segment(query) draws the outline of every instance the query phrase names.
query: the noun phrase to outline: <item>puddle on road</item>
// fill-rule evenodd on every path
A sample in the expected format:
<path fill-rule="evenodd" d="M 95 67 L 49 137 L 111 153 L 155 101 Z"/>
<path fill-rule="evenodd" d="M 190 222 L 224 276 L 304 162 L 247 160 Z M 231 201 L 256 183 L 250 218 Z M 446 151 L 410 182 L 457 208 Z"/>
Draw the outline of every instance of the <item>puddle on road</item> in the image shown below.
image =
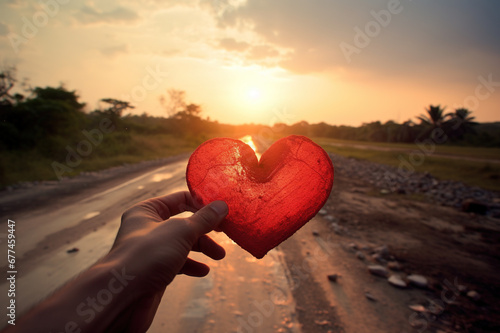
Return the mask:
<path fill-rule="evenodd" d="M 184 176 L 186 167 L 185 164 L 180 164 L 180 165 L 175 168 L 176 169 L 170 168 L 171 172 L 164 172 L 156 173 L 151 177 L 149 181 L 152 182 L 159 182 L 173 178 L 177 176 L 181 176 L 180 177 Z"/>
<path fill-rule="evenodd" d="M 100 213 L 99 211 L 93 211 L 95 212 L 90 212 L 86 214 L 83 218 L 83 220 L 87 220 L 97 216 L 101 214 Z"/>
<path fill-rule="evenodd" d="M 173 173 L 167 172 L 165 173 L 160 173 L 153 175 L 152 180 L 154 182 L 162 182 L 160 181 L 171 179 L 173 177 Z"/>

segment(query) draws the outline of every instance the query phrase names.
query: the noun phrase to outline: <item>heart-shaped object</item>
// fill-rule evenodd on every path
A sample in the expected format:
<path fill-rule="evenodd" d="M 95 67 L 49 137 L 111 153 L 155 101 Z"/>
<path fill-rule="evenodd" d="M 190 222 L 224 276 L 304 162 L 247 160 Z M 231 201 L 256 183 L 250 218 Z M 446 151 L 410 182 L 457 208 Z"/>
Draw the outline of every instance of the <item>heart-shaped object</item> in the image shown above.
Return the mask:
<path fill-rule="evenodd" d="M 218 138 L 207 141 L 198 147 L 190 157 L 186 174 L 187 184 L 192 195 L 205 205 L 216 200 L 223 200 L 228 204 L 229 212 L 225 220 L 221 223 L 220 228 L 234 241 L 257 258 L 261 258 L 268 252 L 293 234 L 313 217 L 321 208 L 329 197 L 333 183 L 334 171 L 332 163 L 328 155 L 322 148 L 306 137 L 300 136 L 289 136 L 275 142 L 269 149 L 264 152 L 259 161 L 251 147 L 241 141 L 227 138 Z"/>

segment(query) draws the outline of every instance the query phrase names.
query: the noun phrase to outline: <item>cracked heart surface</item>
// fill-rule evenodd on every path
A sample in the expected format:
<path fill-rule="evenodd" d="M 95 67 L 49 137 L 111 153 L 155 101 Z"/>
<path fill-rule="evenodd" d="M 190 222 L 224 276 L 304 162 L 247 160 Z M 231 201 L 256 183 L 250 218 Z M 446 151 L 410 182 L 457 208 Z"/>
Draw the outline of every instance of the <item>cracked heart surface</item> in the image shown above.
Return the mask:
<path fill-rule="evenodd" d="M 314 216 L 321 208 L 329 197 L 333 184 L 334 170 L 330 157 L 322 148 L 306 137 L 292 135 L 277 141 L 258 159 L 251 147 L 239 140 L 224 138 L 212 139 L 199 146 L 190 157 L 186 173 L 187 184 L 191 194 L 205 205 L 216 200 L 224 200 L 229 208 L 229 213 L 219 227 L 236 243 L 257 258 L 261 258 L 269 251 L 291 236 Z"/>

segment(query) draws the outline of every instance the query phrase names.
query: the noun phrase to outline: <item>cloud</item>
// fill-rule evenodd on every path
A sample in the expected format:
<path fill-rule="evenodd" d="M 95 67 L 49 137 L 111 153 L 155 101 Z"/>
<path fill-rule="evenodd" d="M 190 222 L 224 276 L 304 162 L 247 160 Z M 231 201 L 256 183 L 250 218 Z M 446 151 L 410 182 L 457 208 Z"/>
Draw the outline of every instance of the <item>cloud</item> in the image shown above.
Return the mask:
<path fill-rule="evenodd" d="M 243 42 L 236 41 L 235 39 L 231 38 L 224 38 L 219 40 L 219 46 L 228 51 L 236 51 L 241 52 L 247 50 L 250 46 L 250 44 Z"/>
<path fill-rule="evenodd" d="M 252 48 L 249 54 L 249 57 L 253 59 L 264 59 L 268 58 L 279 57 L 280 56 L 280 52 L 273 47 L 268 45 L 257 45 Z"/>
<path fill-rule="evenodd" d="M 249 0 L 199 0 L 198 4 L 201 8 L 206 9 L 216 16 L 220 16 L 222 14 L 226 12 L 231 11 L 241 6 L 245 5 Z"/>
<path fill-rule="evenodd" d="M 500 59 L 500 41 L 496 33 L 500 30 L 500 2 L 491 0 L 476 2 L 463 0 L 417 1 L 400 0 L 399 13 L 390 15 L 389 22 L 379 23 L 380 15 L 388 12 L 388 5 L 398 0 L 374 0 L 369 2 L 360 0 L 345 1 L 315 0 L 306 1 L 300 0 L 249 0 L 237 6 L 228 6 L 229 1 L 205 1 L 214 7 L 219 3 L 219 11 L 213 16 L 221 29 L 236 29 L 243 34 L 254 33 L 263 43 L 292 51 L 280 62 L 281 66 L 294 72 L 307 73 L 350 68 L 358 71 L 395 76 L 420 76 L 424 73 L 446 75 L 456 73 L 469 77 L 485 71 L 493 71 L 500 67 L 499 61 L 490 59 Z M 349 62 L 339 45 L 343 42 L 355 46 L 355 39 L 359 28 L 365 35 L 370 23 L 379 28 L 363 47 L 357 47 L 359 53 L 353 53 Z"/>
<path fill-rule="evenodd" d="M 7 35 L 9 31 L 8 26 L 5 24 L 1 22 L 0 23 L 0 36 L 7 36 Z"/>
<path fill-rule="evenodd" d="M 106 11 L 97 9 L 87 5 L 84 5 L 76 15 L 77 19 L 84 24 L 97 24 L 102 23 L 106 24 L 123 23 L 132 23 L 138 21 L 140 17 L 137 13 L 131 10 L 124 7 L 119 6 L 112 10 Z"/>
<path fill-rule="evenodd" d="M 275 67 L 285 58 L 286 52 L 278 50 L 277 48 L 269 44 L 258 44 L 254 45 L 247 42 L 237 40 L 233 38 L 223 38 L 218 41 L 218 47 L 230 52 L 234 52 L 237 57 L 248 65 L 256 64 L 268 67 Z"/>
<path fill-rule="evenodd" d="M 120 45 L 112 46 L 101 48 L 100 51 L 103 55 L 111 57 L 114 57 L 120 54 L 124 54 L 128 53 L 128 45 L 126 44 L 122 44 Z"/>
<path fill-rule="evenodd" d="M 4 0 L 4 3 L 9 6 L 14 7 L 19 7 L 21 6 L 21 2 L 16 0 Z"/>

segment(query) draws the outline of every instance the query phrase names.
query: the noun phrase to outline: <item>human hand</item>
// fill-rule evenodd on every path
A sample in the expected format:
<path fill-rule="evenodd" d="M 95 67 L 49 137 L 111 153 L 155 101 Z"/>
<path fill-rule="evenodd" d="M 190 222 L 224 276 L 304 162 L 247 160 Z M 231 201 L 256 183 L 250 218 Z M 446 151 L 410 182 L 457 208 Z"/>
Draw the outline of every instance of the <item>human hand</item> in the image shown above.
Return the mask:
<path fill-rule="evenodd" d="M 195 276 L 204 276 L 210 271 L 208 266 L 188 258 L 189 252 L 193 250 L 201 252 L 213 259 L 222 259 L 225 255 L 225 250 L 206 235 L 220 224 L 229 211 L 227 205 L 221 201 L 215 201 L 202 208 L 195 201 L 188 192 L 179 192 L 173 194 L 144 201 L 130 208 L 123 214 L 120 228 L 114 244 L 109 253 L 85 271 L 29 311 L 16 321 L 16 325 L 7 327 L 3 332 L 93 332 L 146 332 L 151 324 L 166 287 L 179 273 Z M 184 211 L 196 212 L 191 216 L 186 218 L 169 218 Z"/>
<path fill-rule="evenodd" d="M 209 257 L 216 260 L 222 259 L 225 255 L 224 249 L 205 234 L 217 227 L 228 213 L 228 206 L 223 201 L 216 201 L 198 210 L 199 206 L 188 192 L 179 192 L 169 195 L 147 200 L 137 204 L 129 209 L 123 214 L 120 228 L 114 244 L 106 260 L 116 261 L 120 267 L 126 267 L 127 275 L 138 277 L 132 283 L 137 286 L 134 290 L 141 301 L 134 301 L 129 312 L 135 324 L 128 323 L 129 327 L 137 327 L 137 331 L 142 331 L 141 324 L 147 324 L 149 328 L 166 286 L 172 281 L 177 274 L 183 274 L 200 277 L 209 273 L 209 267 L 188 257 L 190 250 L 201 252 Z M 191 211 L 196 213 L 187 218 L 169 218 L 185 211 Z"/>

